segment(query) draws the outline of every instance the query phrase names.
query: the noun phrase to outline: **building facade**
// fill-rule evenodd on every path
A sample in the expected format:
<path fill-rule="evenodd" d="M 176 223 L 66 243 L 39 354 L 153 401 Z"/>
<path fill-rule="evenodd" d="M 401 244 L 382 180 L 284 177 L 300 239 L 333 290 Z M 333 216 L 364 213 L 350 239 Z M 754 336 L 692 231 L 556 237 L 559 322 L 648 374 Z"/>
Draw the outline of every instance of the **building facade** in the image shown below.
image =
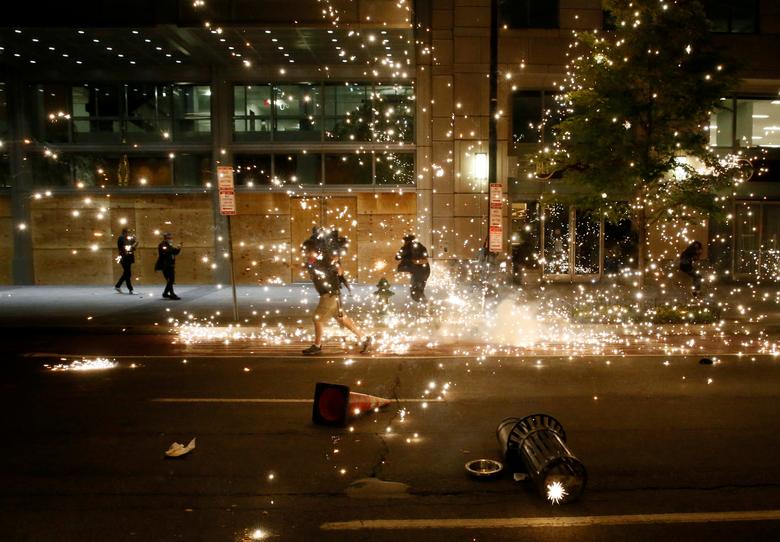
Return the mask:
<path fill-rule="evenodd" d="M 284 283 L 304 279 L 299 271 L 299 245 L 317 225 L 337 227 L 351 239 L 346 268 L 359 282 L 375 282 L 395 268 L 393 257 L 405 233 L 415 232 L 440 262 L 472 260 L 487 238 L 489 212 L 487 163 L 489 130 L 490 0 L 216 1 L 141 1 L 104 8 L 102 2 L 87 0 L 79 11 L 52 4 L 45 10 L 23 9 L 0 30 L 0 262 L 0 284 L 110 284 L 122 270 L 114 263 L 116 237 L 124 226 L 136 230 L 140 243 L 135 271 L 142 283 L 153 281 L 155 248 L 164 230 L 185 244 L 177 266 L 181 283 L 217 283 L 229 280 L 228 243 L 232 242 L 237 282 L 247 284 Z M 499 1 L 497 156 L 496 181 L 504 186 L 504 251 L 529 280 L 590 280 L 636 265 L 631 221 L 608 224 L 584 210 L 545 203 L 544 195 L 565 185 L 531 175 L 528 158 L 549 137 L 539 126 L 563 73 L 571 31 L 604 27 L 604 14 L 599 0 Z M 725 99 L 731 106 L 711 119 L 712 144 L 723 149 L 761 149 L 763 170 L 740 189 L 729 226 L 704 223 L 688 237 L 727 240 L 717 256 L 735 277 L 777 274 L 779 213 L 773 162 L 780 135 L 780 61 L 760 54 L 776 45 L 780 11 L 773 1 L 708 3 L 716 40 L 743 64 L 741 86 Z M 233 167 L 238 214 L 229 221 L 219 213 L 215 174 L 218 166 Z M 675 254 L 680 247 L 665 247 L 658 236 L 658 250 Z"/>

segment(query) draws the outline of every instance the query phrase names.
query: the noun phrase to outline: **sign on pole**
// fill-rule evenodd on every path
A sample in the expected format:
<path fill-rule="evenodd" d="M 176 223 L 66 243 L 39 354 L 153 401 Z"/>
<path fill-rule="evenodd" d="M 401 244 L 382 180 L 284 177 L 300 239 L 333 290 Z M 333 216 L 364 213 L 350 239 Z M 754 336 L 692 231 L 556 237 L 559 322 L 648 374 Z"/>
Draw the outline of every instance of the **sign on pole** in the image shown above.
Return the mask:
<path fill-rule="evenodd" d="M 217 168 L 219 199 L 220 213 L 227 216 L 228 245 L 231 279 L 233 306 L 233 317 L 235 322 L 238 322 L 238 313 L 236 287 L 236 283 L 234 269 L 234 257 L 233 253 L 232 232 L 230 216 L 237 214 L 236 209 L 235 190 L 234 186 L 233 169 L 231 166 L 218 166 Z"/>
<path fill-rule="evenodd" d="M 229 166 L 217 166 L 220 213 L 223 215 L 236 215 L 236 205 L 233 172 L 233 168 Z"/>
<path fill-rule="evenodd" d="M 489 252 L 501 252 L 503 249 L 503 186 L 499 183 L 491 183 L 489 186 Z"/>

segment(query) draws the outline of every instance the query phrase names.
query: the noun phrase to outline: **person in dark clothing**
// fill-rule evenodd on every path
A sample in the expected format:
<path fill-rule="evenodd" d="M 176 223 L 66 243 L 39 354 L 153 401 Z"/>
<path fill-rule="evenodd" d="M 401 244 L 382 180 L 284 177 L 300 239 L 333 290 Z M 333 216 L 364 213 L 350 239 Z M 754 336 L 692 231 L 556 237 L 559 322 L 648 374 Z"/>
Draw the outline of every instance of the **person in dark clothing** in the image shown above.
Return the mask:
<path fill-rule="evenodd" d="M 694 296 L 698 296 L 700 292 L 702 283 L 702 279 L 701 275 L 695 267 L 695 262 L 700 260 L 702 253 L 702 244 L 698 241 L 693 241 L 680 255 L 679 270 L 692 278 L 692 287 Z"/>
<path fill-rule="evenodd" d="M 411 277 L 410 293 L 413 300 L 419 302 L 426 302 L 427 299 L 424 292 L 427 281 L 430 275 L 430 268 L 428 260 L 428 253 L 426 247 L 416 240 L 415 235 L 409 234 L 403 238 L 404 243 L 400 250 L 396 254 L 395 258 L 399 263 L 397 269 L 398 272 L 410 273 Z"/>
<path fill-rule="evenodd" d="M 131 272 L 132 264 L 135 263 L 134 251 L 138 243 L 136 237 L 130 234 L 128 228 L 123 228 L 122 232 L 117 241 L 118 255 L 118 261 L 122 267 L 123 273 L 119 280 L 116 284 L 115 289 L 118 293 L 122 293 L 121 287 L 123 283 L 126 283 L 130 294 L 133 295 L 133 287 L 131 281 Z"/>
<path fill-rule="evenodd" d="M 175 247 L 172 243 L 172 234 L 165 232 L 162 242 L 158 246 L 158 258 L 154 269 L 162 272 L 166 280 L 166 286 L 161 297 L 173 300 L 182 299 L 174 293 L 173 288 L 175 281 L 175 257 L 181 252 L 181 246 Z"/>
<path fill-rule="evenodd" d="M 324 327 L 324 323 L 334 317 L 341 326 L 350 330 L 357 338 L 361 346 L 360 353 L 364 354 L 369 352 L 372 344 L 372 337 L 366 337 L 349 316 L 344 313 L 341 301 L 341 290 L 343 271 L 338 261 L 338 256 L 323 248 L 316 239 L 308 239 L 303 246 L 305 258 L 304 265 L 320 297 L 318 305 L 313 316 L 315 335 L 314 343 L 308 348 L 302 351 L 304 355 L 314 355 L 322 353 L 322 342 Z"/>

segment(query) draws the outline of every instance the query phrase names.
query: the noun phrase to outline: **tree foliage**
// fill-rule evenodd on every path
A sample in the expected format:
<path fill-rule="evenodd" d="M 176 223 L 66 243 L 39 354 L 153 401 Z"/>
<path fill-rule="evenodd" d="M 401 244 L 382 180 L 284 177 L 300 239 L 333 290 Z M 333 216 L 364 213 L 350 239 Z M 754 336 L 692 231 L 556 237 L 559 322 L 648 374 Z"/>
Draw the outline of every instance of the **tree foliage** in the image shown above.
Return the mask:
<path fill-rule="evenodd" d="M 551 153 L 555 169 L 564 171 L 564 176 L 585 188 L 579 203 L 606 211 L 612 201 L 625 199 L 650 222 L 666 217 L 681 217 L 692 211 L 713 211 L 719 206 L 716 194 L 740 175 L 737 160 L 716 156 L 709 147 L 708 127 L 710 115 L 737 80 L 731 65 L 712 46 L 704 10 L 698 0 L 605 0 L 605 6 L 615 19 L 615 30 L 577 33 L 570 49 L 566 76 L 559 98 L 563 119 L 555 128 L 555 144 Z"/>

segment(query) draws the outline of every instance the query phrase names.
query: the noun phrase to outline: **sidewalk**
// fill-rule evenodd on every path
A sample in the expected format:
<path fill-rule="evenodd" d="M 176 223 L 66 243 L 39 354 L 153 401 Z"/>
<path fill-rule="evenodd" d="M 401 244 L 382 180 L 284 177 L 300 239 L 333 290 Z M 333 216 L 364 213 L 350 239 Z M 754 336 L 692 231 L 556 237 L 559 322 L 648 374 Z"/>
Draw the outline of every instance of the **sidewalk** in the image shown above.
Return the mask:
<path fill-rule="evenodd" d="M 163 333 L 170 329 L 170 318 L 181 322 L 191 318 L 223 325 L 232 322 L 232 294 L 230 288 L 211 285 L 176 285 L 180 301 L 167 300 L 160 297 L 161 286 L 139 287 L 134 295 L 120 294 L 109 286 L 0 286 L 0 327 L 8 331 L 24 328 L 76 330 L 87 332 Z M 238 286 L 237 291 L 239 318 L 247 326 L 278 323 L 293 324 L 300 322 L 303 327 L 309 327 L 310 312 L 316 307 L 318 296 L 309 284 Z M 755 330 L 780 328 L 780 305 L 778 301 L 778 287 L 774 286 L 751 291 L 742 285 L 742 291 L 731 291 L 739 286 L 730 286 L 719 295 L 726 305 L 720 317 L 734 325 Z M 543 287 L 525 290 L 519 302 L 541 306 L 588 305 L 583 301 L 580 288 L 585 287 L 597 293 L 605 285 L 548 284 Z M 354 285 L 354 296 L 343 296 L 348 313 L 361 317 L 375 311 L 375 285 Z M 441 314 L 445 316 L 453 296 L 474 299 L 475 294 L 462 285 L 459 292 L 428 287 L 429 298 L 436 303 Z M 402 313 L 408 312 L 407 305 L 411 305 L 407 284 L 397 284 L 392 287 L 391 307 Z M 738 309 L 739 304 L 750 305 L 751 311 L 743 313 Z M 761 320 L 750 323 L 750 318 L 759 314 L 765 315 Z"/>

